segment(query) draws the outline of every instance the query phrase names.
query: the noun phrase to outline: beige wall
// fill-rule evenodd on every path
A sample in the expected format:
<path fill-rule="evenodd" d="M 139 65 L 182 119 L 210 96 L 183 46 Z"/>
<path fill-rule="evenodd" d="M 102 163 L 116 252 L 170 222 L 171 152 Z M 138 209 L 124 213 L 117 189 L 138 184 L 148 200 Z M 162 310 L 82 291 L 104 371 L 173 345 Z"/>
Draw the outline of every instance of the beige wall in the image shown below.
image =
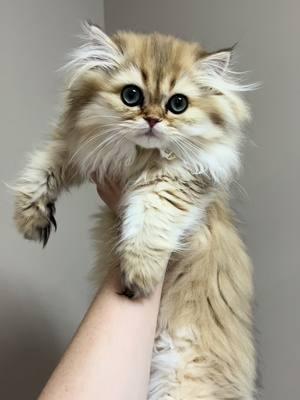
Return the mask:
<path fill-rule="evenodd" d="M 12 196 L 2 183 L 13 180 L 25 161 L 25 154 L 44 139 L 51 130 L 50 125 L 56 114 L 56 106 L 61 88 L 60 75 L 56 71 L 65 61 L 65 55 L 77 42 L 75 35 L 79 33 L 79 22 L 88 17 L 103 25 L 103 3 L 99 0 L 14 0 L 8 1 L 0 0 L 0 35 L 1 39 L 0 86 L 1 90 L 0 103 L 1 126 L 0 157 L 0 350 L 0 400 L 33 400 L 49 375 L 76 328 L 89 303 L 92 289 L 86 278 L 92 264 L 92 258 L 88 230 L 91 225 L 89 215 L 95 211 L 97 200 L 94 190 L 87 188 L 63 196 L 57 207 L 58 231 L 50 240 L 45 250 L 36 244 L 25 241 L 16 233 L 12 220 Z"/>
<path fill-rule="evenodd" d="M 300 289 L 299 232 L 300 215 L 299 208 L 300 134 L 299 130 L 300 62 L 299 42 L 300 34 L 300 2 L 296 0 L 228 0 L 224 1 L 216 0 L 108 0 L 105 4 L 105 20 L 107 29 L 112 32 L 118 29 L 130 29 L 148 32 L 156 30 L 199 41 L 212 50 L 229 46 L 238 41 L 239 64 L 242 70 L 253 69 L 252 79 L 263 81 L 263 88 L 249 96 L 255 118 L 248 132 L 249 141 L 244 159 L 245 169 L 241 182 L 249 196 L 239 194 L 235 205 L 241 222 L 241 230 L 244 235 L 255 266 L 257 337 L 263 386 L 262 399 L 267 400 L 300 399 L 300 378 L 300 326 L 299 297 Z"/>

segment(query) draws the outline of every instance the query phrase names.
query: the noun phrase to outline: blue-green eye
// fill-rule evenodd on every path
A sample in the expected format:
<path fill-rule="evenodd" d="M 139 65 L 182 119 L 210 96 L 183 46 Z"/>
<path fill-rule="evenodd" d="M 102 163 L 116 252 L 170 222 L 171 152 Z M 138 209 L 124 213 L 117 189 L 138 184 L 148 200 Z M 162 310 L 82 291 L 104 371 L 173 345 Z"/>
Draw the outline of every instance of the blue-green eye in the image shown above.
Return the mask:
<path fill-rule="evenodd" d="M 144 98 L 142 90 L 137 86 L 135 85 L 127 85 L 122 89 L 121 94 L 121 98 L 124 104 L 130 107 L 139 106 L 137 105 L 141 106 L 143 103 Z"/>
<path fill-rule="evenodd" d="M 188 105 L 188 100 L 186 96 L 182 94 L 175 94 L 169 99 L 166 106 L 167 110 L 168 110 L 175 114 L 179 114 L 184 112 L 187 109 Z"/>

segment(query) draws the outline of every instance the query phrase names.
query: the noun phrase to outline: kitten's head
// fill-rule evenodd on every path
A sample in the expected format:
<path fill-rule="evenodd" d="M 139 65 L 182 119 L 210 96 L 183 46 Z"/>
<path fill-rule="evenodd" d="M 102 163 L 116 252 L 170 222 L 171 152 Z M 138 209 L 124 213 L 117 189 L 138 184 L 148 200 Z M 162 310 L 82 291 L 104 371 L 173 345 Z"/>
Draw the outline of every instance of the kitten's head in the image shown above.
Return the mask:
<path fill-rule="evenodd" d="M 71 123 L 74 147 L 73 159 L 77 159 L 85 173 L 89 173 L 103 163 L 107 165 L 134 162 L 137 147 L 148 149 L 158 148 L 162 157 L 176 158 L 194 173 L 208 173 L 217 180 L 226 180 L 239 165 L 238 146 L 241 125 L 248 117 L 247 108 L 236 92 L 248 89 L 238 83 L 236 77 L 229 69 L 232 49 L 208 53 L 195 43 L 189 43 L 172 37 L 155 33 L 150 35 L 137 34 L 130 32 L 120 32 L 110 38 L 95 25 L 84 24 L 85 44 L 76 51 L 69 65 L 72 71 L 68 97 L 67 120 Z"/>

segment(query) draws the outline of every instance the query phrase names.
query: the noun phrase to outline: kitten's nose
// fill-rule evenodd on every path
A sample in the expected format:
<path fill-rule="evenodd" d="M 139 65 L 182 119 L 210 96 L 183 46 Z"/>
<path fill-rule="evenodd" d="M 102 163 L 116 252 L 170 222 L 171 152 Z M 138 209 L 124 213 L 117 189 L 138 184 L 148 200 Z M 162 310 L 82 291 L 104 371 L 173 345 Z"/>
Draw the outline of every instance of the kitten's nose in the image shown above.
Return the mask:
<path fill-rule="evenodd" d="M 161 119 L 154 117 L 144 117 L 144 118 L 148 123 L 151 129 L 152 128 L 153 128 L 155 124 L 161 121 Z"/>

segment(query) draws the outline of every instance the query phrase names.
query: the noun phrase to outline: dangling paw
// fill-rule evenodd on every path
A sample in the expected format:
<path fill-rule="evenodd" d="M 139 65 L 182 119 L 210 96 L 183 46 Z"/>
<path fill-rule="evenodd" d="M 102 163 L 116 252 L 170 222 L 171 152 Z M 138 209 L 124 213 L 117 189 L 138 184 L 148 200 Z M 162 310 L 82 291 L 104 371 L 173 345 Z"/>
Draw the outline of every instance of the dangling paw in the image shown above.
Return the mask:
<path fill-rule="evenodd" d="M 122 271 L 122 285 L 123 289 L 122 294 L 129 298 L 136 299 L 150 296 L 153 291 L 155 287 L 161 279 L 161 275 L 153 272 L 149 269 L 145 268 L 141 265 L 133 270 L 132 268 Z"/>
<path fill-rule="evenodd" d="M 14 217 L 19 232 L 27 239 L 34 240 L 42 242 L 44 248 L 48 241 L 53 226 L 56 232 L 57 226 L 56 221 L 54 216 L 55 212 L 55 206 L 54 202 L 49 200 L 45 195 L 36 200 L 34 200 L 27 194 L 19 192 L 16 198 L 16 205 Z"/>

